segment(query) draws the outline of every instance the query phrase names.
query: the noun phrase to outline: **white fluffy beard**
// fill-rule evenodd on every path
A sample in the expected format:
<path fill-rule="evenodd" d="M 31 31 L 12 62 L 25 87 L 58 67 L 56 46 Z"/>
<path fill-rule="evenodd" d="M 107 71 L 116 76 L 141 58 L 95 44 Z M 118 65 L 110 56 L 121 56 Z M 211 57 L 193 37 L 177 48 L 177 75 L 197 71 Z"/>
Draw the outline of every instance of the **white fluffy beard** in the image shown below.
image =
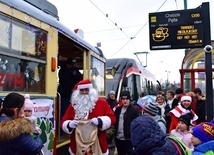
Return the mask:
<path fill-rule="evenodd" d="M 81 95 L 79 91 L 80 90 L 76 90 L 72 93 L 71 102 L 73 107 L 75 111 L 75 114 L 78 119 L 83 119 L 88 115 L 86 114 L 91 113 L 94 108 L 96 104 L 96 102 L 98 99 L 98 95 L 96 90 L 92 88 L 91 88 L 88 95 Z"/>

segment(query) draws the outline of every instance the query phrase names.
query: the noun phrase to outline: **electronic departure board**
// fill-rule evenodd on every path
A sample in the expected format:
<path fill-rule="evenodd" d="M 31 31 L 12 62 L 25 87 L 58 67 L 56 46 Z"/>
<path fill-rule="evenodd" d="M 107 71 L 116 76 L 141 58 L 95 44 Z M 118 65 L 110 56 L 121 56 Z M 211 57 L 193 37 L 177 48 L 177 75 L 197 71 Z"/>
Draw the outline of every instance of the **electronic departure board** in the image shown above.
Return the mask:
<path fill-rule="evenodd" d="M 149 20 L 150 42 L 150 49 L 153 50 L 171 49 L 192 48 L 200 48 L 205 46 L 205 43 L 204 38 L 206 35 L 204 30 L 206 27 L 206 19 L 205 21 L 206 16 L 204 12 L 202 7 L 197 7 L 199 8 L 194 9 L 163 12 L 149 13 Z"/>

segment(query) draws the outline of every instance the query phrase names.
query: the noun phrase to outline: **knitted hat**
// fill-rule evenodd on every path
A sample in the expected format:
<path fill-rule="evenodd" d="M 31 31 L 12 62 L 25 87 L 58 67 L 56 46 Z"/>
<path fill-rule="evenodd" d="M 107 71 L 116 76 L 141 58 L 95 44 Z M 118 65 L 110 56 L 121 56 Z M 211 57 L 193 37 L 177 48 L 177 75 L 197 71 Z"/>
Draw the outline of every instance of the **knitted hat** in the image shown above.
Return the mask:
<path fill-rule="evenodd" d="M 177 90 L 176 88 L 175 94 L 182 94 L 183 93 L 183 89 L 182 88 L 178 88 Z"/>
<path fill-rule="evenodd" d="M 126 91 L 122 91 L 120 95 L 121 99 L 131 99 L 130 94 L 130 92 L 125 90 Z"/>
<path fill-rule="evenodd" d="M 192 102 L 192 97 L 190 95 L 186 94 L 184 94 L 181 98 L 181 102 L 185 100 L 187 100 L 191 102 Z"/>
<path fill-rule="evenodd" d="M 189 114 L 184 114 L 186 115 L 182 115 L 179 117 L 179 121 L 185 122 L 184 123 L 188 126 L 190 126 L 191 122 L 191 118 Z"/>
<path fill-rule="evenodd" d="M 143 112 L 146 113 L 150 114 L 148 115 L 154 116 L 158 115 L 159 109 L 158 111 L 158 106 L 156 104 L 149 102 L 151 103 L 147 104 Z"/>
<path fill-rule="evenodd" d="M 192 130 L 192 132 L 193 130 L 192 135 L 196 137 L 204 143 L 209 141 L 214 140 L 214 122 L 205 122 L 201 123 L 195 126 Z"/>
<path fill-rule="evenodd" d="M 82 80 L 77 83 L 74 87 L 73 90 L 77 90 L 89 88 L 93 88 L 93 86 L 90 80 L 88 79 L 84 80 Z"/>
<path fill-rule="evenodd" d="M 33 104 L 34 104 L 32 100 L 30 99 L 30 95 L 29 94 L 25 94 L 24 99 L 25 97 L 25 106 L 24 110 L 33 110 L 33 106 L 34 108 Z"/>
<path fill-rule="evenodd" d="M 115 94 L 115 91 L 111 90 L 109 94 Z"/>

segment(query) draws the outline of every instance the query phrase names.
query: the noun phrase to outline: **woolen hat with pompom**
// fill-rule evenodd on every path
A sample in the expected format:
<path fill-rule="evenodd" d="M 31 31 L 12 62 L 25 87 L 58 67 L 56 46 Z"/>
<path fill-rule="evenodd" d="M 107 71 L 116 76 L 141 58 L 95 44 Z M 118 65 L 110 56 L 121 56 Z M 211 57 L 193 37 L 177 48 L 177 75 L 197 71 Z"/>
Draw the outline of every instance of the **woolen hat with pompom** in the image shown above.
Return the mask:
<path fill-rule="evenodd" d="M 33 106 L 34 108 L 33 104 L 34 104 L 32 100 L 30 99 L 30 95 L 29 94 L 25 94 L 24 99 L 25 97 L 25 109 L 23 110 L 33 110 Z"/>

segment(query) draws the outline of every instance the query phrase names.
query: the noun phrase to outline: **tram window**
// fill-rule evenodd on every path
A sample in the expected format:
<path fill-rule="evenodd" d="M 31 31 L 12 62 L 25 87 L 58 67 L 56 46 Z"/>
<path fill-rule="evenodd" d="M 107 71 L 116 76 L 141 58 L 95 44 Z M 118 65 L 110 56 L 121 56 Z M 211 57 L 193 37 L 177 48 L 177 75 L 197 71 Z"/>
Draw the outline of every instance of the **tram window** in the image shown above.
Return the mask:
<path fill-rule="evenodd" d="M 25 23 L 21 23 L 17 21 L 13 21 L 12 32 L 12 38 L 11 49 L 16 50 L 14 51 L 22 52 L 22 55 L 26 55 L 32 57 L 44 60 L 46 60 L 47 44 L 47 33 L 44 31 L 34 27 L 30 25 L 26 25 Z"/>
<path fill-rule="evenodd" d="M 10 26 L 10 23 L 7 21 L 6 20 L 3 16 L 0 16 L 0 26 L 1 24 L 0 29 L 0 46 L 4 47 L 9 48 L 9 39 L 10 37 L 8 33 L 7 33 Z"/>
<path fill-rule="evenodd" d="M 104 62 L 101 61 L 92 56 L 91 59 L 91 80 L 94 87 L 94 88 L 98 90 L 98 94 L 101 95 L 105 95 L 105 91 L 104 89 L 105 87 L 104 88 L 105 84 L 104 82 L 105 78 L 104 80 L 105 76 L 104 78 L 105 71 L 104 73 L 105 69 Z"/>
<path fill-rule="evenodd" d="M 0 91 L 14 91 L 33 92 L 44 93 L 45 91 L 45 83 L 44 79 L 45 73 L 45 65 L 41 63 L 33 62 L 17 58 L 10 57 L 6 56 L 0 56 Z"/>
<path fill-rule="evenodd" d="M 47 41 L 47 32 L 33 26 L 28 23 L 26 23 L 19 21 L 0 13 L 0 22 L 1 26 L 0 31 L 0 63 L 0 91 L 18 91 L 40 93 L 45 93 L 45 73 L 46 63 Z"/>
<path fill-rule="evenodd" d="M 5 51 L 16 55 L 26 56 L 29 58 L 29 57 L 34 58 L 41 60 L 46 61 L 47 43 L 47 32 L 33 26 L 28 23 L 26 23 L 19 21 L 7 16 L 0 13 L 0 22 L 1 26 L 0 31 L 0 46 L 3 48 L 8 48 L 5 50 L 9 49 L 9 51 Z"/>

